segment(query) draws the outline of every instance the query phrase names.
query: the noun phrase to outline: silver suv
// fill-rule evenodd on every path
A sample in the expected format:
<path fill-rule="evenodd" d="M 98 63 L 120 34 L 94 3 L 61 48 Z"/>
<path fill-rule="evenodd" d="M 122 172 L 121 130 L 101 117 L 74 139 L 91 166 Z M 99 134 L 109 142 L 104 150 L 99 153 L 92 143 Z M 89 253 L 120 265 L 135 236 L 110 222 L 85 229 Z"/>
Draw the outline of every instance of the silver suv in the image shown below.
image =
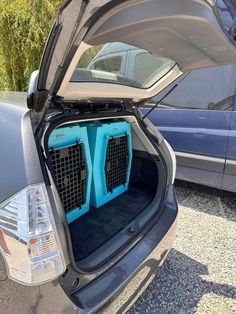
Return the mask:
<path fill-rule="evenodd" d="M 0 248 L 6 264 L 9 278 L 22 284 L 32 286 L 54 281 L 60 283 L 60 287 L 82 313 L 89 313 L 101 308 L 126 311 L 143 286 L 161 266 L 174 240 L 178 210 L 173 187 L 176 165 L 172 149 L 148 119 L 139 112 L 139 106 L 161 91 L 185 72 L 193 69 L 236 62 L 234 15 L 231 26 L 224 27 L 224 16 L 232 14 L 230 9 L 234 2 L 226 1 L 186 0 L 110 1 L 66 0 L 60 9 L 46 45 L 39 71 L 34 72 L 30 79 L 27 106 L 5 103 L 0 104 L 0 143 L 1 147 L 0 180 Z M 142 48 L 148 58 L 152 53 L 152 67 L 148 69 L 145 79 L 141 76 L 128 77 L 115 71 L 119 60 L 114 60 L 107 71 L 89 67 L 94 57 L 109 42 L 119 42 Z M 140 73 L 148 66 L 144 55 L 133 70 Z M 127 287 L 124 302 L 116 302 L 116 297 Z M 165 59 L 160 71 L 160 57 Z M 222 3 L 226 5 L 221 15 Z M 136 275 L 135 285 L 132 279 Z"/>

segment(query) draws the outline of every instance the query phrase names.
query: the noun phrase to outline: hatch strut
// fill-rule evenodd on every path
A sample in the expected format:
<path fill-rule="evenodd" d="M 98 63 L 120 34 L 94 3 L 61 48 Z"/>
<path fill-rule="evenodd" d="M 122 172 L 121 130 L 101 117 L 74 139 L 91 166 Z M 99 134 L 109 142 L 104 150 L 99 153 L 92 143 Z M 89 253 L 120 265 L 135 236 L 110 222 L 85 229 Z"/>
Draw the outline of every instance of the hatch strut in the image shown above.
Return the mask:
<path fill-rule="evenodd" d="M 73 43 L 73 41 L 76 35 L 76 32 L 81 21 L 87 6 L 88 5 L 90 0 L 82 0 L 80 10 L 75 24 L 73 30 L 69 39 L 68 45 L 61 63 L 58 67 L 55 76 L 53 83 L 51 87 L 43 108 L 42 113 L 34 132 L 35 136 L 39 131 L 44 121 L 46 114 L 52 103 L 54 94 L 54 90 L 57 84 L 57 78 L 59 77 L 62 70 L 65 59 Z"/>
<path fill-rule="evenodd" d="M 147 112 L 142 118 L 142 122 L 156 107 L 157 109 L 157 107 L 172 91 L 179 85 L 178 84 L 174 85 L 161 99 Z"/>
<path fill-rule="evenodd" d="M 156 104 L 142 117 L 142 121 L 155 109 L 157 108 L 160 103 L 162 103 L 163 100 L 175 89 L 176 89 L 176 88 L 183 80 L 184 79 L 187 77 L 190 72 L 187 72 L 189 73 L 185 73 L 187 74 L 183 76 L 181 80 L 170 89 Z"/>
<path fill-rule="evenodd" d="M 37 134 L 41 128 L 42 125 L 44 121 L 44 119 L 46 115 L 47 111 L 52 103 L 53 96 L 50 93 L 47 97 L 45 104 L 44 104 L 40 119 L 39 120 L 34 132 L 35 135 L 37 135 Z"/>

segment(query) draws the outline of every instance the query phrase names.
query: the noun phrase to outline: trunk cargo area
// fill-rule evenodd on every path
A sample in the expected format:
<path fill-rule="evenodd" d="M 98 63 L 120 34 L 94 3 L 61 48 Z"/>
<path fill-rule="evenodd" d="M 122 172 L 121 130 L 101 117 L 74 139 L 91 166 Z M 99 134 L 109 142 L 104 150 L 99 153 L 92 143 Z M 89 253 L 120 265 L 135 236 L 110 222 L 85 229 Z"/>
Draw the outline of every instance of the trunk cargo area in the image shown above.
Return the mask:
<path fill-rule="evenodd" d="M 153 188 L 141 181 L 139 182 L 130 183 L 129 189 L 120 196 L 104 205 L 98 209 L 92 207 L 88 213 L 72 223 L 69 227 L 70 229 L 75 261 L 78 261 L 85 258 L 95 250 L 105 243 L 130 223 L 151 201 L 155 192 Z"/>
<path fill-rule="evenodd" d="M 75 263 L 81 265 L 96 252 L 102 252 L 101 249 L 107 245 L 112 254 L 116 247 L 115 241 L 122 231 L 125 241 L 132 236 L 132 228 L 126 230 L 145 210 L 158 209 L 158 190 L 160 178 L 158 166 L 160 159 L 155 158 L 157 154 L 145 147 L 144 142 L 145 138 L 143 134 L 139 137 L 140 128 L 133 122 L 115 119 L 106 121 L 93 121 L 63 124 L 53 130 L 48 138 L 48 148 L 46 152 L 50 171 L 58 192 L 67 220 Z M 142 227 L 141 222 L 136 222 L 138 229 Z M 122 241 L 120 237 L 118 242 Z"/>

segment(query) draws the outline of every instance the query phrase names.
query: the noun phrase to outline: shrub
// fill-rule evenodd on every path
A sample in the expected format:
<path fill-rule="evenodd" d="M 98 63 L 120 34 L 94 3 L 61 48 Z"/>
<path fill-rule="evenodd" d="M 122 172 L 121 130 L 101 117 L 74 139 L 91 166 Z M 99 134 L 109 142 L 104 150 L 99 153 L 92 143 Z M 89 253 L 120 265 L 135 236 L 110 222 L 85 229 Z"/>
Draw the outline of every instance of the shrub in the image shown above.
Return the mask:
<path fill-rule="evenodd" d="M 25 91 L 27 87 L 29 76 L 31 72 L 39 67 L 41 57 L 46 40 L 57 10 L 62 0 L 1 0 L 0 5 L 0 89 L 4 90 Z"/>

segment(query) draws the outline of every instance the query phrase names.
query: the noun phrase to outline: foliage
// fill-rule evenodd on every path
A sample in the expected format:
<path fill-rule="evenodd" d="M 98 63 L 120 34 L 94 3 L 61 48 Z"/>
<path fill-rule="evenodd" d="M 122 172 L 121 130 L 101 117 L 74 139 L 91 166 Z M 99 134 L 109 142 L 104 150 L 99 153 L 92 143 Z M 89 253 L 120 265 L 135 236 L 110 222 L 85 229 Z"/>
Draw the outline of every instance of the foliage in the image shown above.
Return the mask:
<path fill-rule="evenodd" d="M 41 57 L 46 40 L 56 12 L 62 0 L 1 0 L 0 3 L 0 89 L 8 90 L 23 91 L 27 89 L 28 80 L 31 72 L 39 67 Z"/>

